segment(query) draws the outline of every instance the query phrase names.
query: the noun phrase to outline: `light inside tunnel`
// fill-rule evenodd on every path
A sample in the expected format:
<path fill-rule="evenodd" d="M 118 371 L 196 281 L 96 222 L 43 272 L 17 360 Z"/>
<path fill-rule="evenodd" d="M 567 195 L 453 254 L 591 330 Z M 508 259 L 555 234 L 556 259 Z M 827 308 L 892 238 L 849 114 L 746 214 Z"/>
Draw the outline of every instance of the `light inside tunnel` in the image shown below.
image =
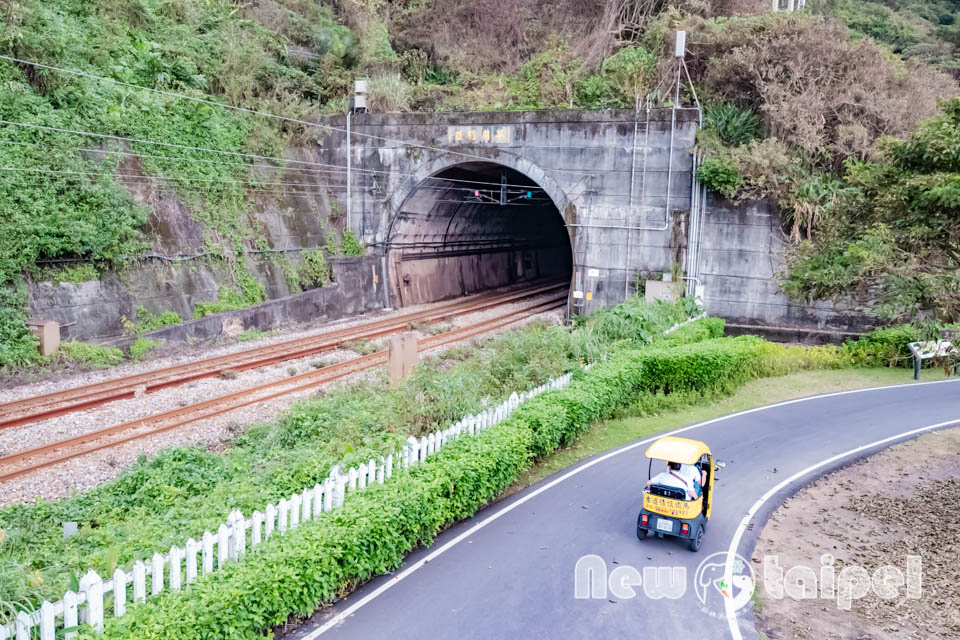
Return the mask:
<path fill-rule="evenodd" d="M 511 284 L 544 279 L 570 280 L 572 266 L 570 238 L 557 206 L 543 188 L 518 171 L 496 163 L 470 162 L 450 167 L 422 181 L 402 205 L 391 226 L 388 257 L 395 296 L 399 306 L 424 303 L 473 293 Z"/>

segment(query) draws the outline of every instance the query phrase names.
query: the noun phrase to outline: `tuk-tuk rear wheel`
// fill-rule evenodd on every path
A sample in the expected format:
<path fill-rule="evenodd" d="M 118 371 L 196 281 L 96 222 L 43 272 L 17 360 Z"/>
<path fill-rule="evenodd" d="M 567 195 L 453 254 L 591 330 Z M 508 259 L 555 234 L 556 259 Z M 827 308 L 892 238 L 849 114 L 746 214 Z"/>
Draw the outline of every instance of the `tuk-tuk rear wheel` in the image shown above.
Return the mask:
<path fill-rule="evenodd" d="M 692 552 L 698 552 L 701 546 L 704 533 L 704 529 L 702 525 L 700 525 L 695 536 L 690 539 L 689 543 L 689 547 Z"/>

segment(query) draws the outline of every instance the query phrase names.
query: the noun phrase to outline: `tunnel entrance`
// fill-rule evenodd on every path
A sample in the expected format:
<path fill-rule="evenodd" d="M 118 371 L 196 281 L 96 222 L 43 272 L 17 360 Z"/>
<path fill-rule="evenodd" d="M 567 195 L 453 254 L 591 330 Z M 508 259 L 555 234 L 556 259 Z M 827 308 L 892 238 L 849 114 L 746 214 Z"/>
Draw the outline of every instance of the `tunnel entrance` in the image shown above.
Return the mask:
<path fill-rule="evenodd" d="M 512 284 L 543 279 L 571 280 L 572 256 L 570 239 L 559 210 L 545 190 L 525 175 L 511 168 L 491 162 L 469 162 L 447 168 L 422 181 L 403 203 L 393 222 L 389 236 L 388 258 L 396 306 L 404 306 L 436 301 Z"/>

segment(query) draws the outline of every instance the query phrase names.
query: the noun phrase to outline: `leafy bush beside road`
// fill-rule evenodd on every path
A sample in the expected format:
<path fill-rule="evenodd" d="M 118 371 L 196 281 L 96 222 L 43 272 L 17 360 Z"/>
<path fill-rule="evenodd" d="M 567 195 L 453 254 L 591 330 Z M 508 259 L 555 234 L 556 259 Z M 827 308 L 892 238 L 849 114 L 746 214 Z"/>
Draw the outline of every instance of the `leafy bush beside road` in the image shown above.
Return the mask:
<path fill-rule="evenodd" d="M 251 426 L 221 455 L 194 446 L 168 450 L 148 461 L 144 459 L 118 479 L 55 503 L 41 501 L 34 505 L 15 505 L 0 509 L 0 528 L 8 531 L 7 539 L 0 547 L 0 563 L 7 557 L 23 565 L 27 572 L 40 571 L 42 596 L 55 601 L 88 567 L 105 576 L 136 559 L 160 551 L 219 525 L 227 513 L 236 507 L 248 513 L 323 479 L 335 463 L 348 467 L 395 450 L 404 436 L 426 434 L 507 398 L 512 392 L 526 390 L 579 367 L 580 361 L 597 359 L 620 347 L 646 344 L 642 336 L 656 335 L 688 316 L 683 305 L 632 301 L 607 313 L 622 314 L 615 340 L 600 337 L 591 328 L 596 320 L 589 318 L 576 330 L 537 323 L 473 344 L 473 348 L 424 359 L 398 389 L 388 389 L 382 378 L 338 387 L 296 405 L 273 422 Z M 674 340 L 696 340 L 699 323 L 683 327 L 669 336 Z M 80 524 L 78 535 L 64 540 L 60 523 L 73 520 Z M 711 332 L 722 331 L 722 320 L 710 320 Z M 0 600 L 6 590 L 0 573 Z"/>
<path fill-rule="evenodd" d="M 507 333 L 473 351 L 424 362 L 400 389 L 386 393 L 380 384 L 352 385 L 301 404 L 276 422 L 251 428 L 222 456 L 196 448 L 173 449 L 139 465 L 114 482 L 56 503 L 14 506 L 0 510 L 0 528 L 8 530 L 8 540 L 0 548 L 0 561 L 20 564 L 22 574 L 39 572 L 41 597 L 56 599 L 80 572 L 92 567 L 102 575 L 215 526 L 234 507 L 248 513 L 325 477 L 332 463 L 348 466 L 395 449 L 402 434 L 429 432 L 504 396 L 576 368 L 586 349 L 598 350 L 600 332 L 614 340 L 599 361 L 564 390 L 548 392 L 520 406 L 508 420 L 478 437 L 458 441 L 411 474 L 400 474 L 388 485 L 351 498 L 344 509 L 256 551 L 258 556 L 192 586 L 185 594 L 156 600 L 111 625 L 108 637 L 218 637 L 230 623 L 236 631 L 223 637 L 245 637 L 339 595 L 364 580 L 399 563 L 406 551 L 428 542 L 447 523 L 469 514 L 497 495 L 537 459 L 569 443 L 592 424 L 636 407 L 674 406 L 730 392 L 750 379 L 804 370 L 880 364 L 875 354 L 900 347 L 915 336 L 915 328 L 878 332 L 844 346 L 804 347 L 773 344 L 754 337 L 724 339 L 722 319 L 708 318 L 684 326 L 648 345 L 643 335 L 655 326 L 661 331 L 676 322 L 672 305 L 652 305 L 653 313 L 634 302 L 609 313 L 632 316 L 637 322 L 606 334 L 611 319 L 581 321 L 577 329 L 537 326 Z M 203 622 L 206 636 L 183 632 L 181 610 Z M 66 541 L 56 533 L 62 520 L 80 521 L 80 532 Z M 393 510 L 404 505 L 420 511 Z M 437 476 L 422 475 L 435 468 Z"/>
<path fill-rule="evenodd" d="M 215 637 L 229 640 L 252 638 L 294 616 L 308 616 L 319 604 L 330 601 L 376 575 L 399 567 L 405 554 L 419 546 L 428 545 L 443 528 L 474 513 L 504 491 L 538 458 L 571 441 L 590 424 L 608 417 L 640 395 L 662 390 L 729 391 L 751 378 L 816 366 L 841 366 L 845 361 L 837 348 L 820 349 L 812 360 L 805 348 L 771 344 L 755 337 L 744 336 L 669 347 L 626 351 L 577 375 L 568 388 L 543 394 L 521 406 L 508 420 L 476 436 L 457 439 L 421 465 L 348 500 L 344 507 L 264 544 L 248 559 L 202 579 L 182 593 L 168 595 L 134 608 L 126 617 L 108 621 L 105 635 L 84 634 L 81 638 L 194 639 Z"/>

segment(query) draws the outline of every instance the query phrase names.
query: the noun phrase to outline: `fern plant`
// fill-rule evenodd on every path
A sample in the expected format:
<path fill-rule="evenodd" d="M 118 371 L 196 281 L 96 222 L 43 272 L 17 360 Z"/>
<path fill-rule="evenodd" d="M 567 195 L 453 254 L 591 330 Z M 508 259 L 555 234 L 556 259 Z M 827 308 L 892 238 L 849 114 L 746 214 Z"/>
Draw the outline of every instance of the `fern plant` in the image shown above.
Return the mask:
<path fill-rule="evenodd" d="M 753 109 L 741 109 L 731 104 L 721 104 L 705 107 L 705 128 L 714 130 L 726 146 L 739 146 L 761 137 L 761 124 L 759 116 Z"/>

